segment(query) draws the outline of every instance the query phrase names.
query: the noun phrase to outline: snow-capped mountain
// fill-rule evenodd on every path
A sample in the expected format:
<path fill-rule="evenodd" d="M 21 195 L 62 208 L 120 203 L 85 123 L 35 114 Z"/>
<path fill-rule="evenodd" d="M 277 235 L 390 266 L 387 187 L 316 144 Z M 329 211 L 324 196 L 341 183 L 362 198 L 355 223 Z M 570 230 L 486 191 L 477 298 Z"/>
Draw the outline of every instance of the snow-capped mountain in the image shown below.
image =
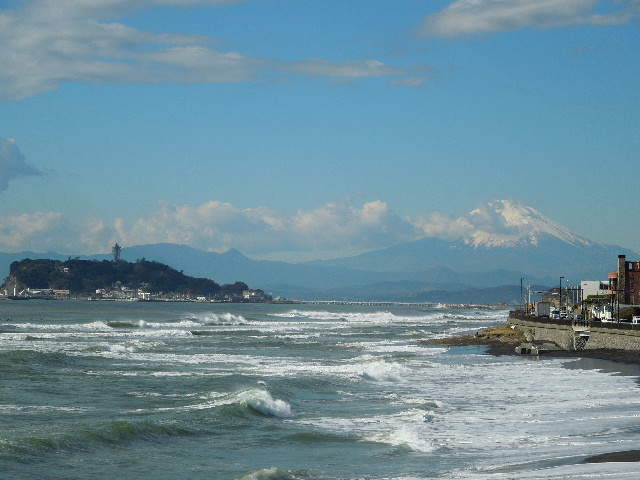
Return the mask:
<path fill-rule="evenodd" d="M 518 245 L 529 245 L 536 246 L 547 237 L 554 237 L 566 243 L 579 247 L 589 247 L 599 244 L 578 235 L 545 216 L 533 208 L 511 200 L 502 200 L 491 202 L 473 211 L 466 217 L 457 221 L 467 224 L 472 230 L 471 234 L 463 240 L 468 244 L 477 247 L 514 247 Z"/>

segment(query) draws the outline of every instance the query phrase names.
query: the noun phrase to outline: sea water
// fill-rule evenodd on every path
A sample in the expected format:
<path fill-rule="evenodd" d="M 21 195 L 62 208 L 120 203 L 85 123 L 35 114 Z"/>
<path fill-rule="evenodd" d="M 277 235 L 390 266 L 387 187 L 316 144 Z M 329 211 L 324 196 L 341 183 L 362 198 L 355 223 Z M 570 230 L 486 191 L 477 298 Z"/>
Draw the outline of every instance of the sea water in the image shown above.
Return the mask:
<path fill-rule="evenodd" d="M 640 395 L 636 369 L 610 362 L 578 359 L 486 355 L 484 347 L 426 347 L 420 340 L 467 333 L 506 322 L 506 309 L 456 308 L 434 305 L 235 304 L 44 301 L 0 301 L 0 479 L 398 479 L 568 479 L 595 478 L 638 479 L 638 463 L 584 464 L 587 456 L 640 448 Z"/>

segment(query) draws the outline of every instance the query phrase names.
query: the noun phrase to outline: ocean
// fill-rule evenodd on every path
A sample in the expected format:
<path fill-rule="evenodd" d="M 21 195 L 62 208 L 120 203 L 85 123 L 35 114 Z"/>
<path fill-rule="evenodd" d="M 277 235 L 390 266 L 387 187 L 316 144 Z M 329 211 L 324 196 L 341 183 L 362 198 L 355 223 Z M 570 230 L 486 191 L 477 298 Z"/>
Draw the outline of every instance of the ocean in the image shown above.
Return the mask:
<path fill-rule="evenodd" d="M 419 305 L 249 304 L 93 302 L 89 301 L 0 301 L 0 479 L 136 479 L 244 480 L 257 479 L 343 480 L 368 479 L 639 479 L 640 463 L 583 463 L 588 456 L 640 448 L 640 394 L 637 367 L 590 359 L 486 355 L 484 347 L 445 347 L 420 345 L 419 340 L 467 333 L 506 322 L 508 310 Z"/>

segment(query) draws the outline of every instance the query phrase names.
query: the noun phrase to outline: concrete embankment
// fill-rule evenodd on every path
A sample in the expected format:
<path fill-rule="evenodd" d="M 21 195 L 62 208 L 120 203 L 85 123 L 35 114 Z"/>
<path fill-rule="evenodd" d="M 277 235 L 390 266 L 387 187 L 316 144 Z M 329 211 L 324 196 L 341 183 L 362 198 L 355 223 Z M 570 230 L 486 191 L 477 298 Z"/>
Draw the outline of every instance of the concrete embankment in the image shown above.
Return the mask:
<path fill-rule="evenodd" d="M 575 323 L 570 320 L 555 320 L 543 317 L 534 317 L 515 312 L 510 312 L 508 320 L 510 324 L 523 332 L 527 341 L 549 341 L 568 351 L 581 351 L 605 349 L 633 351 L 640 353 L 640 325 L 620 323 Z"/>

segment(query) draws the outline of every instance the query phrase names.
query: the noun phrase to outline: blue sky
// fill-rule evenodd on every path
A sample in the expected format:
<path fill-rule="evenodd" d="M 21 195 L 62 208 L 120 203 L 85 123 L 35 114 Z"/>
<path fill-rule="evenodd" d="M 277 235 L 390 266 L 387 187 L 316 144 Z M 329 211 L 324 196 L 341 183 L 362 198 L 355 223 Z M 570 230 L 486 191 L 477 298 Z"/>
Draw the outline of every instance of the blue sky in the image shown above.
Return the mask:
<path fill-rule="evenodd" d="M 0 251 L 55 251 L 71 254 L 106 253 L 117 240 L 123 246 L 174 241 L 212 252 L 235 248 L 255 258 L 300 260 L 350 254 L 427 236 L 453 237 L 460 219 L 480 205 L 496 199 L 510 199 L 532 207 L 580 235 L 640 252 L 638 231 L 640 135 L 640 4 L 637 0 L 413 0 L 409 1 L 345 0 L 146 0 L 17 0 L 0 2 L 0 225 Z"/>

